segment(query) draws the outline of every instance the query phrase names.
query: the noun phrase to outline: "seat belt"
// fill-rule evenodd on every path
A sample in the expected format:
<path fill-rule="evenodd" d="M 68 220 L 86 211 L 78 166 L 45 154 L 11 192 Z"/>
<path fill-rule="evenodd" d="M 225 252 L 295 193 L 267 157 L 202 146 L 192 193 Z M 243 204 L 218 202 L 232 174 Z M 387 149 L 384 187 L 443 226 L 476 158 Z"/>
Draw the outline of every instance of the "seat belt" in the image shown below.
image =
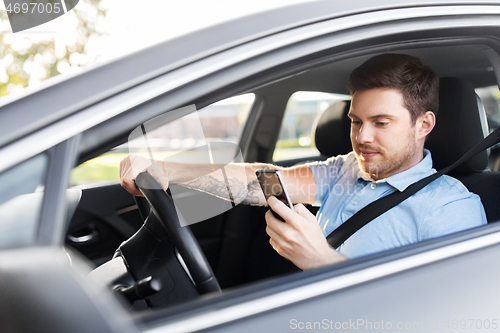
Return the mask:
<path fill-rule="evenodd" d="M 345 222 L 327 236 L 327 240 L 331 247 L 336 249 L 358 230 L 376 218 L 405 200 L 444 174 L 452 170 L 480 152 L 500 142 L 500 127 L 491 133 L 454 163 L 449 166 L 444 168 L 437 172 L 410 185 L 402 192 L 398 191 L 394 192 L 367 205 L 352 216 Z"/>

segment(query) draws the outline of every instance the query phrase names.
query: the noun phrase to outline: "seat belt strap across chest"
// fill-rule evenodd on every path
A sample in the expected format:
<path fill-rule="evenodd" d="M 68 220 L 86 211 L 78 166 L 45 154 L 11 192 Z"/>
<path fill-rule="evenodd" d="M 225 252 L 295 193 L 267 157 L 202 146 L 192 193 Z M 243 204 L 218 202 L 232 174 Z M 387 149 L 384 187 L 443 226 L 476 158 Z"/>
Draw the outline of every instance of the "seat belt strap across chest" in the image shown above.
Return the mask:
<path fill-rule="evenodd" d="M 452 170 L 480 152 L 500 142 L 500 126 L 450 166 L 444 168 L 437 172 L 410 185 L 403 191 L 396 191 L 369 204 L 360 210 L 352 216 L 345 222 L 327 236 L 327 240 L 330 245 L 336 249 L 342 244 L 351 236 L 360 229 L 371 221 L 378 217 L 405 200 L 444 174 Z"/>

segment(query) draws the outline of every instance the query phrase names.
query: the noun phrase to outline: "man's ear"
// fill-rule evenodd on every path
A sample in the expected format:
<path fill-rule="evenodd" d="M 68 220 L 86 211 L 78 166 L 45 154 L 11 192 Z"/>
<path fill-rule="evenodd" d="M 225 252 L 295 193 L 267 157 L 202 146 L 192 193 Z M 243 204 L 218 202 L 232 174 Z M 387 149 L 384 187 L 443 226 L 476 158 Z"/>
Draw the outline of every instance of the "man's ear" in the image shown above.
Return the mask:
<path fill-rule="evenodd" d="M 424 138 L 431 132 L 435 125 L 436 121 L 435 115 L 434 112 L 430 111 L 426 111 L 425 113 L 420 116 L 417 120 L 417 124 L 418 128 L 417 133 L 418 139 L 420 139 Z"/>

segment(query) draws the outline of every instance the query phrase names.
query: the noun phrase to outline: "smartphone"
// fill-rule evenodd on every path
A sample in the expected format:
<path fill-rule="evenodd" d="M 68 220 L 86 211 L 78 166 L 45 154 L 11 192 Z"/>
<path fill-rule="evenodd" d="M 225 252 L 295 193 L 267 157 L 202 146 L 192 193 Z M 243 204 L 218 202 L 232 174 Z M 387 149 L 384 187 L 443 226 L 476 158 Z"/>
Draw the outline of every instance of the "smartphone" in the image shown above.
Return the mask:
<path fill-rule="evenodd" d="M 294 211 L 293 204 L 287 191 L 284 185 L 281 174 L 278 170 L 266 169 L 261 169 L 256 171 L 256 175 L 259 182 L 263 191 L 265 197 L 267 202 L 269 197 L 274 196 Z M 283 218 L 270 209 L 273 215 L 280 220 L 284 222 Z"/>

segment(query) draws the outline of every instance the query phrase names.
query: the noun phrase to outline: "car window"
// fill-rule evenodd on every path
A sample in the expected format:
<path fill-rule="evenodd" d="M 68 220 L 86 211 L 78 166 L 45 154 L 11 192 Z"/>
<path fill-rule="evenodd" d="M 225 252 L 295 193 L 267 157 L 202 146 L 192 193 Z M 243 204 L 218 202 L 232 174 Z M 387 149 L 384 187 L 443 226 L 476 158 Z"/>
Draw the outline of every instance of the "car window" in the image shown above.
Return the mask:
<path fill-rule="evenodd" d="M 487 117 L 489 130 L 490 132 L 497 128 L 500 124 L 500 92 L 497 86 L 490 86 L 488 87 L 480 88 L 476 89 L 476 93 L 480 98 L 484 107 Z"/>
<path fill-rule="evenodd" d="M 44 180 L 48 159 L 45 154 L 41 154 L 26 161 L 0 174 L 0 182 L 2 186 L 0 190 L 0 232 L 0 248 L 5 248 L 26 245 L 32 243 L 34 239 L 40 213 L 43 196 Z"/>
<path fill-rule="evenodd" d="M 488 128 L 487 129 L 490 133 L 500 126 L 500 92 L 497 86 L 490 86 L 476 89 L 476 92 L 480 99 L 484 107 L 486 115 Z M 500 171 L 500 145 L 497 144 L 489 150 L 489 159 L 488 168 L 493 171 Z"/>
<path fill-rule="evenodd" d="M 315 145 L 313 136 L 315 123 L 320 114 L 331 104 L 338 101 L 350 99 L 350 96 L 330 93 L 305 91 L 298 91 L 291 95 L 288 101 L 284 114 L 282 123 L 273 156 L 273 161 L 281 161 L 290 159 L 320 155 Z"/>
<path fill-rule="evenodd" d="M 204 145 L 206 139 L 214 141 L 220 140 L 227 142 L 238 143 L 244 125 L 255 98 L 255 94 L 244 94 L 219 101 L 195 112 L 195 107 L 186 107 L 187 114 L 182 117 L 167 123 L 152 130 L 148 129 L 147 134 L 148 146 L 151 150 L 145 148 L 143 137 L 139 137 L 117 147 L 111 151 L 84 163 L 73 170 L 71 177 L 71 185 L 89 187 L 115 183 L 119 183 L 119 162 L 130 153 L 149 157 L 152 151 L 155 159 L 161 159 L 174 154 Z"/>

